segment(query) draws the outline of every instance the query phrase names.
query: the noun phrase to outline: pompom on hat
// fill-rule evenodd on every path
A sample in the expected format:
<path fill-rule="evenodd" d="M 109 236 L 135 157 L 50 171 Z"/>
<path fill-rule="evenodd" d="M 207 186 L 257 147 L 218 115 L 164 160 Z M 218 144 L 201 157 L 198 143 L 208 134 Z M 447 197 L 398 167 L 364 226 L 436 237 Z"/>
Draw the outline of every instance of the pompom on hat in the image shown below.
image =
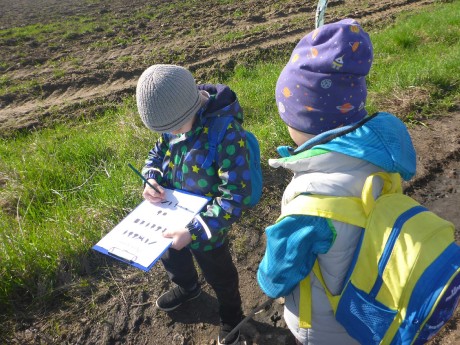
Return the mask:
<path fill-rule="evenodd" d="M 293 51 L 290 60 L 281 73 L 277 82 L 275 95 L 280 116 L 287 125 L 302 132 L 315 135 L 332 129 L 357 122 L 367 115 L 365 108 L 367 93 L 365 78 L 371 68 L 373 57 L 373 48 L 369 36 L 354 19 L 345 19 L 337 22 L 321 26 L 301 39 Z"/>
<path fill-rule="evenodd" d="M 186 69 L 182 67 L 174 65 L 157 64 L 149 67 L 143 72 L 138 81 L 136 91 L 136 98 L 138 111 L 143 122 L 150 130 L 161 133 L 174 131 L 179 129 L 185 124 L 197 113 L 201 106 L 201 101 L 200 94 L 192 74 Z"/>

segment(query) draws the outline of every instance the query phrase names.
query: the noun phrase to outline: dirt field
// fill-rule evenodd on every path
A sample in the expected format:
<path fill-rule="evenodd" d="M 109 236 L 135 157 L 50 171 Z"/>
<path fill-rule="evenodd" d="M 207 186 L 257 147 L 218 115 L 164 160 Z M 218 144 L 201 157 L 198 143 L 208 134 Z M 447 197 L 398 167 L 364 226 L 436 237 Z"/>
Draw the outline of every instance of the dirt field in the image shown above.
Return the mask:
<path fill-rule="evenodd" d="M 287 53 L 302 36 L 313 28 L 316 1 L 246 0 L 234 5 L 222 5 L 225 1 L 204 1 L 194 7 L 180 7 L 180 1 L 114 0 L 109 1 L 45 0 L 0 0 L 0 28 L 5 29 L 38 23 L 56 23 L 77 15 L 87 18 L 80 23 L 93 24 L 93 29 L 86 32 L 53 31 L 44 37 L 29 36 L 21 40 L 4 39 L 0 36 L 0 74 L 9 92 L 0 93 L 0 137 L 22 130 L 38 129 L 59 122 L 72 124 L 72 118 L 91 116 L 108 106 L 115 104 L 125 95 L 132 94 L 138 77 L 145 68 L 154 63 L 177 63 L 187 66 L 201 79 L 211 76 L 224 76 L 237 63 L 249 64 L 252 60 Z M 64 268 L 59 276 L 60 285 L 53 296 L 54 303 L 31 307 L 19 306 L 13 319 L 3 323 L 5 331 L 0 334 L 0 343 L 23 344 L 213 344 L 218 331 L 217 302 L 208 285 L 204 284 L 205 295 L 169 314 L 158 311 L 154 306 L 156 298 L 170 287 L 164 271 L 158 264 L 147 274 L 111 261 L 102 263 L 86 257 L 81 278 L 70 277 Z M 407 193 L 460 228 L 460 149 L 460 114 L 459 110 L 438 120 L 427 121 L 425 126 L 410 127 L 410 131 L 419 156 L 417 177 L 405 185 Z M 245 240 L 237 245 L 246 247 L 244 252 L 234 248 L 245 312 L 249 312 L 267 300 L 258 287 L 255 275 L 264 250 L 263 229 L 276 218 L 279 208 L 279 196 L 289 177 L 275 178 L 270 171 L 265 171 L 264 201 L 253 212 L 253 222 L 241 222 L 232 232 Z M 349 17 L 357 19 L 367 30 L 387 26 L 398 13 L 405 11 L 415 12 L 436 1 L 408 0 L 347 1 L 330 1 L 326 21 Z M 282 319 L 282 305 L 275 302 L 245 325 L 242 330 L 249 344 L 273 345 L 294 343 Z M 433 344 L 460 344 L 459 313 L 433 342 Z M 170 9 L 154 20 L 134 15 L 139 12 L 154 14 L 156 7 Z"/>

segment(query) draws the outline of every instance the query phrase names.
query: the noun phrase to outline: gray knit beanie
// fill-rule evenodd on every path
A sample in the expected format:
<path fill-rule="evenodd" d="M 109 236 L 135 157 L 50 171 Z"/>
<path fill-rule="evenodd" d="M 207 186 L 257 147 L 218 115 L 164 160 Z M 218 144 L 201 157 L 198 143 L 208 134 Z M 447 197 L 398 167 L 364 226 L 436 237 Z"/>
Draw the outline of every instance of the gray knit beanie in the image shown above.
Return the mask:
<path fill-rule="evenodd" d="M 150 67 L 143 72 L 139 79 L 137 84 L 136 95 L 138 111 L 143 122 L 150 130 L 161 133 L 166 132 L 171 132 L 179 129 L 197 113 L 201 105 L 199 93 L 193 76 L 188 70 L 180 66 L 172 65 L 157 64 Z"/>

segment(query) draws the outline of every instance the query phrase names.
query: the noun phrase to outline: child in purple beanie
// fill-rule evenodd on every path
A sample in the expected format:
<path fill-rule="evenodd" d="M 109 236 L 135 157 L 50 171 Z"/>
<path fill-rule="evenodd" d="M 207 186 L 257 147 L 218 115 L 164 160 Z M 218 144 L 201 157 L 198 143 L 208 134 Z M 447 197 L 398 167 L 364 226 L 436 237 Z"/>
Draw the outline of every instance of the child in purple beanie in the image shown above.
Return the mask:
<path fill-rule="evenodd" d="M 266 250 L 257 273 L 258 282 L 264 293 L 273 298 L 285 297 L 284 319 L 299 344 L 338 344 L 345 345 L 357 343 L 336 320 L 331 306 L 322 285 L 312 272 L 313 265 L 317 260 L 327 288 L 334 296 L 341 293 L 362 229 L 352 225 L 319 217 L 302 214 L 301 205 L 296 209 L 294 201 L 299 194 L 314 194 L 360 197 L 365 180 L 370 174 L 382 171 L 398 173 L 408 181 L 415 173 L 415 152 L 405 125 L 394 115 L 383 112 L 368 116 L 365 106 L 367 93 L 365 76 L 369 73 L 373 59 L 373 48 L 369 36 L 355 20 L 345 19 L 337 22 L 321 26 L 301 39 L 295 48 L 289 61 L 279 76 L 276 87 L 276 99 L 280 117 L 284 121 L 297 148 L 284 146 L 277 149 L 282 158 L 269 160 L 270 166 L 277 168 L 282 167 L 293 172 L 293 177 L 283 194 L 280 217 L 277 222 L 266 229 Z M 308 303 L 311 307 L 311 321 L 308 327 L 301 311 Z M 310 275 L 310 285 L 304 290 L 301 282 Z M 309 299 L 301 292 L 309 289 Z M 290 214 L 282 214 L 289 206 Z"/>

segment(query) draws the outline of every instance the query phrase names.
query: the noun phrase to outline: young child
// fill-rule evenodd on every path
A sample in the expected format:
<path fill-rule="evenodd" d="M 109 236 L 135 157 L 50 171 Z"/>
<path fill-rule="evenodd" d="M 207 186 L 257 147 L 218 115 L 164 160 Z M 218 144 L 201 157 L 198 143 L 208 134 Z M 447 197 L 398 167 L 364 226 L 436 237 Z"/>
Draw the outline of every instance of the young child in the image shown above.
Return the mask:
<path fill-rule="evenodd" d="M 282 200 L 282 210 L 300 194 L 316 194 L 360 197 L 366 176 L 379 171 L 398 172 L 406 181 L 415 174 L 415 152 L 405 125 L 390 113 L 379 113 L 375 116 L 368 116 L 365 107 L 367 93 L 365 78 L 369 71 L 373 60 L 373 48 L 368 34 L 352 18 L 322 26 L 302 38 L 295 48 L 288 63 L 279 76 L 276 87 L 276 98 L 279 114 L 288 127 L 289 134 L 298 148 L 283 147 L 277 148 L 282 158 L 270 160 L 269 164 L 275 168 L 283 167 L 293 172 L 293 178 L 285 190 Z M 348 270 L 362 230 L 354 226 L 336 221 L 329 221 L 324 218 L 303 215 L 300 210 L 298 215 L 284 217 L 266 229 L 266 250 L 257 273 L 258 282 L 264 293 L 273 298 L 285 296 L 284 319 L 299 344 L 339 344 L 344 345 L 357 343 L 335 319 L 332 309 L 320 281 L 311 273 L 313 265 L 317 259 L 327 287 L 334 296 L 341 293 Z M 300 283 L 309 273 L 311 285 L 311 328 L 299 328 L 299 309 Z"/>
<path fill-rule="evenodd" d="M 230 254 L 227 235 L 232 224 L 240 218 L 250 199 L 251 184 L 245 134 L 242 128 L 243 114 L 235 94 L 227 85 L 197 85 L 191 73 L 183 67 L 172 65 L 154 65 L 145 70 L 138 81 L 136 93 L 138 110 L 144 124 L 152 131 L 162 133 L 155 146 L 149 153 L 142 174 L 160 193 L 146 185 L 143 194 L 144 198 L 153 203 L 161 201 L 164 196 L 163 187 L 181 190 L 211 197 L 211 202 L 184 228 L 165 232 L 164 236 L 173 239 L 172 247 L 163 255 L 161 260 L 170 278 L 177 285 L 157 299 L 156 304 L 159 309 L 166 311 L 174 310 L 185 302 L 197 298 L 201 292 L 198 275 L 194 265 L 193 256 L 200 267 L 205 279 L 215 291 L 219 304 L 219 312 L 221 324 L 218 340 L 218 344 L 237 344 L 240 336 L 239 331 L 229 339 L 225 337 L 243 318 L 242 305 L 239 290 L 239 278 Z M 233 115 L 234 119 L 227 128 L 224 139 L 219 146 L 215 163 L 206 169 L 201 167 L 209 151 L 207 117 L 219 115 Z"/>

